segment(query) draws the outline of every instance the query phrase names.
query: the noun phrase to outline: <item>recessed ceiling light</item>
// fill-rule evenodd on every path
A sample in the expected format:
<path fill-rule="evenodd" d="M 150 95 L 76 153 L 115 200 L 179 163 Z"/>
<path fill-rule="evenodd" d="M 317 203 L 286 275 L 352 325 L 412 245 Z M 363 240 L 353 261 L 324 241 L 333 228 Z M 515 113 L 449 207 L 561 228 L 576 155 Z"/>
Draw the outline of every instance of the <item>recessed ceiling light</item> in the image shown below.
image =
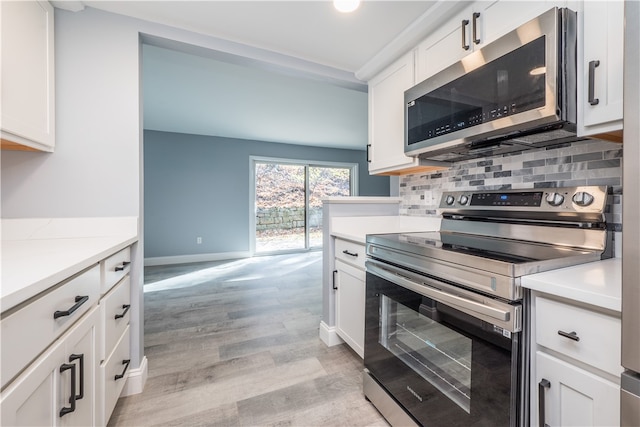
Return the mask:
<path fill-rule="evenodd" d="M 546 67 L 542 66 L 543 67 L 539 67 L 532 69 L 529 74 L 534 76 L 537 75 L 541 75 L 546 73 Z"/>
<path fill-rule="evenodd" d="M 333 3 L 335 8 L 339 11 L 345 13 L 353 12 L 354 11 L 359 7 L 360 1 L 361 0 L 334 0 Z"/>

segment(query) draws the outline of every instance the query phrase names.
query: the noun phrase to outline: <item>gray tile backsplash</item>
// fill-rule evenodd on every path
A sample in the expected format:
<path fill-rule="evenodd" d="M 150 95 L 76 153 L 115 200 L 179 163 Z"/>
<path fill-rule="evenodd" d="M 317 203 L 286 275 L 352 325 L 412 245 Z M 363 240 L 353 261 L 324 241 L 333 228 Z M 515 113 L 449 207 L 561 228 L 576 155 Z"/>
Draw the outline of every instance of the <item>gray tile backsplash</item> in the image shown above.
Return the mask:
<path fill-rule="evenodd" d="M 418 174 L 402 176 L 399 181 L 399 194 L 403 199 L 400 213 L 404 215 L 421 216 L 434 216 L 443 191 L 516 189 L 594 185 L 606 185 L 610 187 L 611 203 L 607 210 L 607 222 L 612 230 L 620 231 L 622 227 L 622 167 L 623 145 L 601 140 L 590 140 L 507 155 L 484 158 L 455 163 L 451 168 L 431 174 Z"/>

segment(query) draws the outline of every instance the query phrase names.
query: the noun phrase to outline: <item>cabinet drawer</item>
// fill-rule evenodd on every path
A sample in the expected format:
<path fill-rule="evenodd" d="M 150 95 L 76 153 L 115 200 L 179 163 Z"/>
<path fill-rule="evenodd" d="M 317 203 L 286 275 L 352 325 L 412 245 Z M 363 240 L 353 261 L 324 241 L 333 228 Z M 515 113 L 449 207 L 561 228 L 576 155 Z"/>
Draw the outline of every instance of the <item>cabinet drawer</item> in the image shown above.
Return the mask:
<path fill-rule="evenodd" d="M 101 269 L 101 281 L 102 285 L 101 290 L 101 295 L 105 294 L 128 273 L 130 269 L 131 255 L 130 247 L 128 247 L 107 258 L 100 263 Z"/>
<path fill-rule="evenodd" d="M 126 382 L 129 373 L 130 349 L 130 344 L 129 340 L 130 332 L 129 326 L 127 326 L 123 335 L 119 339 L 113 352 L 105 362 L 100 366 L 101 378 L 101 383 L 104 387 L 104 404 L 101 405 L 104 412 L 98 416 L 103 419 L 101 425 L 106 425 Z"/>
<path fill-rule="evenodd" d="M 130 277 L 125 275 L 125 278 L 102 299 L 100 303 L 101 315 L 103 322 L 103 340 L 100 347 L 100 352 L 99 359 L 104 360 L 111 354 L 119 339 L 129 323 L 130 317 Z"/>
<path fill-rule="evenodd" d="M 0 323 L 0 330 L 3 344 L 0 349 L 1 359 L 1 381 L 3 387 L 26 366 L 32 361 L 86 312 L 98 303 L 100 282 L 100 271 L 97 265 L 63 282 L 15 311 L 10 311 L 2 316 Z"/>
<path fill-rule="evenodd" d="M 622 372 L 620 347 L 621 321 L 617 318 L 571 305 L 565 304 L 541 297 L 536 297 L 536 340 L 538 344 L 617 376 Z M 578 340 L 563 336 L 561 333 L 574 334 Z"/>
<path fill-rule="evenodd" d="M 365 245 L 344 240 L 336 238 L 335 243 L 335 258 L 341 260 L 364 270 L 365 268 Z"/>

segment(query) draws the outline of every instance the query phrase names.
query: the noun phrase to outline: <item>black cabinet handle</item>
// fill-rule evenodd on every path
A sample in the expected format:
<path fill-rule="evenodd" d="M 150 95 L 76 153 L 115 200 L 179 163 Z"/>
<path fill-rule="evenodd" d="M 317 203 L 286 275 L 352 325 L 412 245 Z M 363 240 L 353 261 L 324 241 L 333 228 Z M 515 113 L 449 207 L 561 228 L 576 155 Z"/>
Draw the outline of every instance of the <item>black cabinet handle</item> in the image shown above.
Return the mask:
<path fill-rule="evenodd" d="M 334 290 L 336 290 L 338 289 L 336 285 L 336 275 L 338 271 L 339 270 L 333 270 L 332 275 L 332 286 Z"/>
<path fill-rule="evenodd" d="M 341 253 L 343 253 L 350 256 L 354 257 L 358 257 L 358 253 L 353 253 L 347 250 L 343 250 L 343 252 Z"/>
<path fill-rule="evenodd" d="M 128 304 L 123 304 L 122 307 L 125 310 L 120 314 L 116 314 L 115 317 L 116 320 L 124 317 L 129 310 L 130 309 L 130 305 Z"/>
<path fill-rule="evenodd" d="M 79 394 L 75 396 L 75 400 L 80 400 L 83 398 L 84 392 L 84 354 L 72 354 L 69 358 L 70 363 L 76 360 L 79 360 L 80 380 L 80 392 Z"/>
<path fill-rule="evenodd" d="M 127 261 L 123 261 L 122 264 L 115 267 L 115 272 L 122 271 L 131 263 Z"/>
<path fill-rule="evenodd" d="M 76 365 L 72 363 L 70 364 L 64 364 L 60 366 L 60 374 L 67 370 L 71 369 L 71 391 L 69 400 L 70 404 L 70 407 L 63 407 L 59 413 L 59 417 L 63 417 L 65 415 L 75 411 L 76 405 Z"/>
<path fill-rule="evenodd" d="M 462 43 L 462 47 L 465 51 L 470 49 L 470 45 L 466 43 L 466 28 L 470 21 L 466 19 L 461 21 L 461 25 Z"/>
<path fill-rule="evenodd" d="M 121 374 L 115 375 L 115 378 L 114 378 L 116 381 L 124 377 L 124 375 L 129 366 L 130 362 L 130 359 L 126 359 L 122 361 L 122 364 L 125 365 Z"/>
<path fill-rule="evenodd" d="M 366 157 L 367 162 L 370 163 L 371 163 L 370 152 L 371 144 L 367 144 Z"/>
<path fill-rule="evenodd" d="M 65 311 L 55 311 L 53 315 L 54 319 L 58 319 L 57 318 L 71 315 L 74 312 L 83 304 L 88 301 L 89 297 L 90 296 L 76 296 L 75 299 L 75 303 L 72 307 Z"/>
<path fill-rule="evenodd" d="M 473 15 L 472 21 L 473 41 L 475 44 L 479 44 L 481 41 L 477 36 L 477 18 L 481 17 L 479 12 L 474 12 Z"/>
<path fill-rule="evenodd" d="M 539 422 L 539 427 L 546 427 L 545 420 L 546 415 L 545 412 L 545 390 L 551 387 L 551 383 L 547 380 L 543 378 L 540 382 L 538 388 L 538 394 L 539 412 L 538 416 Z"/>
<path fill-rule="evenodd" d="M 580 339 L 575 331 L 569 332 L 569 333 L 559 330 L 558 331 L 558 335 L 560 335 L 567 338 L 577 342 L 581 340 Z"/>
<path fill-rule="evenodd" d="M 600 61 L 598 60 L 589 61 L 588 91 L 588 100 L 589 104 L 593 106 L 599 104 L 599 99 L 595 97 L 595 68 L 600 65 Z"/>

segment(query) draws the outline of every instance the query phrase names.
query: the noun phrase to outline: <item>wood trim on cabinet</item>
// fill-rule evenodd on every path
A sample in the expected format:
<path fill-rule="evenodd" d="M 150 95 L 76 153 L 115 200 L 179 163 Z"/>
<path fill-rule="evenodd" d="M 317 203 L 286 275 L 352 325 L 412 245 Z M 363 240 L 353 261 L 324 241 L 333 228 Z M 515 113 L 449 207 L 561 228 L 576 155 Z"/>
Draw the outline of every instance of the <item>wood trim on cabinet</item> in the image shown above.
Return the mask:
<path fill-rule="evenodd" d="M 375 175 L 390 176 L 399 176 L 412 174 L 423 173 L 428 173 L 448 169 L 448 167 L 438 166 L 416 166 L 408 168 L 386 172 L 375 173 Z"/>
<path fill-rule="evenodd" d="M 623 130 L 619 130 L 617 131 L 613 131 L 605 133 L 597 134 L 588 136 L 591 138 L 593 138 L 605 140 L 612 142 L 619 143 L 623 143 Z"/>
<path fill-rule="evenodd" d="M 43 150 L 39 150 L 35 148 L 20 144 L 19 143 L 7 140 L 8 139 L 1 138 L 0 141 L 0 149 L 4 150 L 23 151 L 33 151 L 40 152 Z"/>

